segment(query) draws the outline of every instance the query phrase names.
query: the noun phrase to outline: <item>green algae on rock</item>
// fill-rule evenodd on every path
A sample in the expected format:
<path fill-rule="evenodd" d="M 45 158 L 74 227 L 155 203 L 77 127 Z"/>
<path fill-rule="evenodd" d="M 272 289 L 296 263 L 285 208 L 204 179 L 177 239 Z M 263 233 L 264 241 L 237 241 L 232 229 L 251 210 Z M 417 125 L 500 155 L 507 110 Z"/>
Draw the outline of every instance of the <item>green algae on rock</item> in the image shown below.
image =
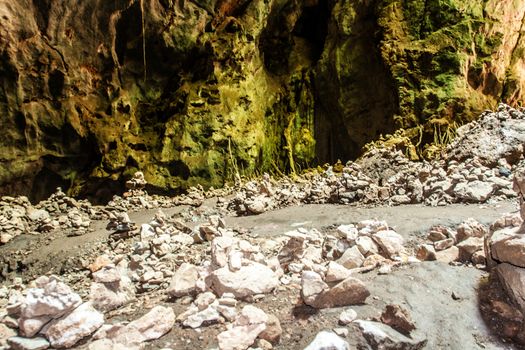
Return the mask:
<path fill-rule="evenodd" d="M 0 78 L 0 115 L 4 136 L 0 142 L 0 193 L 30 194 L 34 201 L 45 197 L 60 185 L 72 194 L 102 196 L 101 187 L 108 186 L 117 191 L 135 170 L 142 170 L 152 189 L 172 193 L 196 184 L 218 187 L 237 173 L 248 175 L 270 171 L 292 172 L 323 162 L 358 157 L 364 145 L 400 128 L 398 134 L 414 158 L 451 139 L 455 128 L 502 100 L 515 105 L 521 102 L 524 80 L 522 27 L 525 11 L 525 1 L 460 0 L 212 0 L 174 1 L 158 0 L 101 2 L 93 0 L 40 2 L 24 0 L 0 5 Z"/>

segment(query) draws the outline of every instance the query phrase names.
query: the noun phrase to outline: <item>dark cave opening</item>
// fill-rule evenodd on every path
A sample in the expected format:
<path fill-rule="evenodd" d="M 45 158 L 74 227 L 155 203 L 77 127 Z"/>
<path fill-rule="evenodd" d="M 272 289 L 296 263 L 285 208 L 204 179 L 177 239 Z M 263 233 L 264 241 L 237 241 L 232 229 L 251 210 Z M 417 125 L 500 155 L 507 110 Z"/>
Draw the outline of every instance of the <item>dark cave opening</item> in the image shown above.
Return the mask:
<path fill-rule="evenodd" d="M 328 29 L 328 24 L 333 5 L 330 1 L 319 1 L 316 5 L 303 8 L 302 13 L 297 22 L 292 32 L 293 35 L 307 40 L 311 47 L 310 58 L 313 63 L 317 62 L 320 58 L 323 51 Z"/>
<path fill-rule="evenodd" d="M 56 99 L 61 98 L 65 83 L 65 77 L 64 73 L 58 70 L 54 70 L 49 74 L 48 85 L 49 91 L 52 97 L 52 98 Z"/>
<path fill-rule="evenodd" d="M 308 6 L 305 4 L 298 5 L 293 2 L 288 2 L 281 7 L 275 6 L 272 10 L 272 15 L 270 15 L 270 21 L 261 36 L 259 46 L 266 69 L 273 74 L 279 75 L 288 73 L 290 69 L 290 57 L 292 53 L 298 56 L 303 56 L 314 65 L 319 59 L 323 51 L 328 30 L 328 25 L 334 3 L 333 1 L 319 1 L 312 5 Z M 304 39 L 304 47 L 294 45 L 295 39 Z"/>
<path fill-rule="evenodd" d="M 136 60 L 142 62 L 143 58 L 142 45 L 141 37 L 142 39 L 142 15 L 139 2 L 136 2 L 127 9 L 123 11 L 116 26 L 115 50 L 118 58 L 119 65 L 123 66 L 127 60 L 132 61 Z"/>
<path fill-rule="evenodd" d="M 48 167 L 49 166 L 50 158 L 45 156 L 46 160 L 44 160 L 44 166 L 38 173 L 35 177 L 31 190 L 29 199 L 33 203 L 37 203 L 43 200 L 48 198 L 51 194 L 55 192 L 56 188 L 60 187 L 63 191 L 67 191 L 70 187 L 70 182 L 66 180 L 60 175 Z"/>
<path fill-rule="evenodd" d="M 315 97 L 315 127 L 317 159 L 319 163 L 334 163 L 338 161 L 354 160 L 361 155 L 366 144 L 394 131 L 394 116 L 398 111 L 398 98 L 392 76 L 382 58 L 380 49 L 382 34 L 373 9 L 363 5 L 355 8 L 356 12 L 354 20 L 346 25 L 349 34 L 330 36 L 330 40 L 327 44 L 329 55 L 321 57 L 316 67 L 313 82 L 313 89 Z M 330 31 L 341 32 L 338 26 L 343 25 L 337 21 L 338 13 L 329 23 Z M 335 56 L 351 58 L 352 64 L 341 67 L 341 63 L 336 62 Z"/>
<path fill-rule="evenodd" d="M 31 202 L 36 203 L 47 198 L 55 191 L 58 186 L 66 193 L 77 180 L 86 178 L 93 168 L 101 162 L 102 156 L 99 150 L 97 142 L 93 135 L 82 136 L 78 134 L 74 127 L 69 124 L 66 124 L 59 130 L 48 127 L 45 135 L 49 137 L 45 140 L 48 149 L 53 150 L 59 155 L 43 155 L 40 160 L 42 165 L 33 179 L 29 195 Z M 90 193 L 89 190 L 80 194 L 80 197 L 85 197 Z M 67 148 L 62 148 L 57 145 L 65 145 Z"/>

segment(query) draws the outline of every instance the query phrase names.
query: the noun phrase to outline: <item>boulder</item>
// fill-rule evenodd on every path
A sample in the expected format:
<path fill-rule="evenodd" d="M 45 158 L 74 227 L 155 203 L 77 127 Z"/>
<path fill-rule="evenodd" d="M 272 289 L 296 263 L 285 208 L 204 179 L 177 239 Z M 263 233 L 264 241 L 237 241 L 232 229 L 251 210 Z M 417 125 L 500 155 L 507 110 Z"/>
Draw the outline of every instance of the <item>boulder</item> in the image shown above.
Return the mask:
<path fill-rule="evenodd" d="M 426 346 L 427 340 L 413 337 L 411 338 L 405 336 L 389 326 L 378 322 L 361 320 L 357 320 L 356 323 L 369 345 L 374 349 L 385 349 L 408 350 L 418 350 L 422 349 Z"/>
<path fill-rule="evenodd" d="M 216 267 L 223 267 L 227 265 L 228 261 L 228 256 L 233 247 L 237 240 L 231 237 L 225 236 L 217 237 L 212 240 L 211 245 L 211 252 L 212 264 Z"/>
<path fill-rule="evenodd" d="M 494 190 L 495 186 L 491 183 L 478 180 L 470 182 L 462 182 L 457 184 L 454 188 L 454 193 L 458 199 L 462 200 L 466 202 L 470 202 L 477 203 L 486 201 L 490 196 Z"/>
<path fill-rule="evenodd" d="M 323 280 L 321 276 L 317 273 L 313 271 L 303 271 L 301 279 L 301 295 L 304 302 L 308 305 L 312 305 L 321 293 L 330 288 Z"/>
<path fill-rule="evenodd" d="M 183 263 L 177 270 L 172 278 L 169 288 L 166 291 L 167 294 L 172 297 L 180 297 L 191 294 L 196 292 L 197 288 L 197 282 L 199 278 L 199 274 L 198 270 L 196 266 L 188 263 Z"/>
<path fill-rule="evenodd" d="M 91 334 L 101 327 L 104 323 L 104 315 L 95 309 L 90 302 L 86 302 L 78 307 L 68 315 L 61 319 L 55 321 L 46 327 L 45 334 L 46 337 L 54 348 L 69 348 L 85 337 Z"/>
<path fill-rule="evenodd" d="M 495 231 L 489 242 L 492 258 L 500 262 L 506 262 L 521 267 L 525 267 L 525 235 L 518 233 L 518 228 L 510 227 Z"/>
<path fill-rule="evenodd" d="M 20 332 L 20 334 L 26 337 L 32 337 L 36 335 L 46 324 L 52 320 L 52 318 L 47 316 L 40 316 L 38 317 L 34 317 L 29 319 L 21 318 L 18 321 L 18 325 Z"/>
<path fill-rule="evenodd" d="M 434 242 L 434 247 L 436 251 L 439 251 L 447 249 L 453 246 L 454 244 L 454 240 L 450 238 L 448 238 L 446 239 Z"/>
<path fill-rule="evenodd" d="M 183 325 L 187 327 L 196 328 L 203 326 L 201 325 L 206 325 L 220 321 L 221 316 L 217 310 L 213 307 L 210 306 L 205 309 L 189 316 L 183 321 Z"/>
<path fill-rule="evenodd" d="M 470 261 L 473 254 L 478 251 L 483 250 L 483 246 L 484 240 L 480 237 L 469 237 L 456 245 L 459 250 L 459 260 L 466 262 Z"/>
<path fill-rule="evenodd" d="M 115 268 L 115 272 L 119 278 L 111 282 L 92 282 L 90 289 L 90 300 L 96 309 L 105 312 L 116 309 L 134 300 L 135 296 L 135 288 L 125 269 Z"/>
<path fill-rule="evenodd" d="M 251 346 L 259 335 L 267 328 L 266 324 L 268 321 L 268 316 L 261 310 L 251 305 L 246 305 L 236 319 L 231 328 L 221 333 L 217 336 L 220 350 L 244 350 Z"/>
<path fill-rule="evenodd" d="M 109 265 L 104 266 L 97 271 L 92 274 L 93 278 L 94 281 L 100 283 L 111 283 L 120 281 L 121 277 L 120 275 L 121 275 L 120 271 L 113 265 L 111 264 L 107 264 Z"/>
<path fill-rule="evenodd" d="M 421 260 L 422 261 L 431 261 L 436 260 L 436 252 L 433 245 L 428 244 L 424 244 L 420 246 L 419 247 L 416 254 L 417 259 Z"/>
<path fill-rule="evenodd" d="M 486 227 L 472 218 L 469 218 L 466 220 L 457 227 L 457 231 L 456 238 L 457 242 L 460 242 L 470 237 L 484 237 L 487 232 Z"/>
<path fill-rule="evenodd" d="M 280 284 L 276 274 L 269 267 L 252 261 L 249 265 L 241 267 L 238 271 L 233 272 L 226 266 L 213 271 L 207 278 L 207 283 L 216 294 L 220 296 L 225 293 L 231 293 L 238 298 L 244 298 L 256 294 L 262 294 L 270 292 Z"/>
<path fill-rule="evenodd" d="M 525 269 L 518 267 L 512 265 L 507 263 L 501 263 L 496 268 L 496 272 L 499 279 L 503 287 L 507 294 L 516 306 L 520 308 L 522 312 L 525 312 Z"/>
<path fill-rule="evenodd" d="M 333 261 L 330 261 L 328 265 L 326 274 L 325 278 L 325 282 L 329 283 L 334 282 L 338 282 L 343 280 L 351 276 L 351 271 L 338 263 Z"/>
<path fill-rule="evenodd" d="M 415 326 L 410 317 L 409 313 L 398 305 L 391 304 L 386 306 L 386 307 L 380 318 L 383 323 L 391 327 L 397 331 L 407 336 L 409 336 L 412 331 L 415 330 Z"/>
<path fill-rule="evenodd" d="M 351 225 L 341 225 L 337 227 L 337 233 L 343 238 L 352 243 L 358 238 L 358 230 L 355 225 L 349 224 Z"/>
<path fill-rule="evenodd" d="M 356 239 L 356 245 L 364 256 L 367 256 L 371 254 L 377 254 L 379 251 L 377 246 L 373 240 L 373 239 L 368 236 L 361 236 Z"/>
<path fill-rule="evenodd" d="M 167 333 L 173 328 L 175 321 L 175 315 L 173 309 L 169 307 L 156 306 L 143 316 L 138 319 L 131 322 L 126 326 L 122 334 L 125 334 L 126 330 L 136 330 L 141 334 L 143 341 L 157 339 Z"/>
<path fill-rule="evenodd" d="M 359 304 L 363 304 L 370 293 L 363 282 L 353 277 L 349 277 L 341 282 L 330 288 L 320 279 L 320 276 L 313 272 L 308 271 L 303 273 L 301 294 L 305 303 L 306 304 L 316 308 L 327 308 Z"/>
<path fill-rule="evenodd" d="M 459 258 L 459 251 L 458 247 L 454 246 L 442 251 L 436 252 L 436 260 L 440 262 L 446 263 L 450 263 L 458 260 Z"/>
<path fill-rule="evenodd" d="M 381 249 L 383 254 L 388 258 L 392 258 L 403 250 L 403 246 L 404 240 L 402 236 L 392 230 L 383 230 L 376 233 L 371 236 Z"/>
<path fill-rule="evenodd" d="M 31 288 L 27 291 L 27 295 L 24 301 L 21 312 L 22 318 L 27 319 L 43 316 L 54 318 L 59 317 L 69 312 L 81 304 L 81 299 L 79 295 L 71 290 L 68 286 L 61 282 L 55 277 L 46 277 L 44 276 L 37 279 L 36 283 L 39 288 Z"/>
<path fill-rule="evenodd" d="M 268 319 L 266 322 L 266 329 L 260 333 L 259 338 L 267 341 L 274 345 L 279 343 L 282 334 L 282 330 L 279 319 L 274 315 L 268 313 Z"/>

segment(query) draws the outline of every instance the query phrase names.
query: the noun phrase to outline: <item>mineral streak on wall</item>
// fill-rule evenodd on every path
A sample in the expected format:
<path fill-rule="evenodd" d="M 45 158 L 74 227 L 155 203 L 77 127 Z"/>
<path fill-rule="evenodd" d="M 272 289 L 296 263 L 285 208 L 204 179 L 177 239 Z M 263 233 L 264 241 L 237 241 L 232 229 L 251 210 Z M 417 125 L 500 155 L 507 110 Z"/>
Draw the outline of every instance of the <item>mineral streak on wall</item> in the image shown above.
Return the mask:
<path fill-rule="evenodd" d="M 163 191 L 176 191 L 197 183 L 217 186 L 237 172 L 251 174 L 268 170 L 296 170 L 322 162 L 357 157 L 364 144 L 398 128 L 423 144 L 444 141 L 447 131 L 501 101 L 519 105 L 524 81 L 522 25 L 525 11 L 525 0 L 221 0 L 0 0 L 0 125 L 4 134 L 0 141 L 0 193 L 30 194 L 33 201 L 45 197 L 59 185 L 73 193 L 103 198 L 119 188 L 139 168 L 153 187 Z"/>

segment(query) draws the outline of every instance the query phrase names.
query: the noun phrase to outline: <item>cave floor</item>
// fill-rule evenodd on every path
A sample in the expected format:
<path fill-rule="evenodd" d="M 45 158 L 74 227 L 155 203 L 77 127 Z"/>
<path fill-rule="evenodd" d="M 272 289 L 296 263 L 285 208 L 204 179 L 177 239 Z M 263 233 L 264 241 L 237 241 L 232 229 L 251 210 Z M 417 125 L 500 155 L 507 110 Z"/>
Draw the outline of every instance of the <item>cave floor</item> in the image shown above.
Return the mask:
<path fill-rule="evenodd" d="M 378 318 L 387 304 L 399 304 L 409 312 L 417 328 L 412 335 L 426 337 L 428 341 L 425 349 L 516 349 L 512 346 L 501 341 L 489 329 L 481 316 L 478 290 L 488 279 L 488 273 L 470 266 L 456 266 L 435 262 L 424 262 L 395 267 L 389 274 L 379 275 L 376 270 L 357 276 L 368 285 L 371 295 L 364 305 L 352 306 L 360 319 Z M 255 216 L 225 216 L 227 226 L 243 230 L 252 237 L 275 237 L 299 227 L 323 229 L 332 225 L 346 224 L 373 218 L 387 221 L 389 225 L 405 238 L 407 248 L 413 248 L 424 241 L 429 228 L 437 224 L 453 227 L 470 217 L 488 225 L 505 213 L 517 211 L 517 207 L 513 200 L 485 205 L 452 205 L 441 207 L 430 207 L 419 205 L 407 205 L 392 207 L 373 207 L 369 208 L 335 205 L 300 205 L 272 211 Z M 69 270 L 72 259 L 81 256 L 88 250 L 92 252 L 107 242 L 109 234 L 105 229 L 106 221 L 94 221 L 91 226 L 93 230 L 81 236 L 68 237 L 67 232 L 55 232 L 38 236 L 23 235 L 6 245 L 0 247 L 0 255 L 24 255 L 24 265 L 19 275 L 27 279 L 51 272 L 59 274 Z M 275 349 L 303 349 L 320 330 L 342 328 L 336 323 L 343 308 L 336 308 L 317 310 L 300 306 L 300 286 L 292 283 L 253 303 L 266 312 L 275 314 L 280 320 L 283 332 L 280 344 L 276 345 Z M 163 337 L 147 344 L 146 349 L 208 349 L 217 347 L 216 335 L 224 330 L 224 325 L 219 324 L 202 327 L 196 330 L 183 328 L 177 323 L 172 331 Z M 139 295 L 138 301 L 110 315 L 109 320 L 131 320 L 144 313 L 149 308 L 159 304 L 170 305 L 178 315 L 186 309 L 184 298 L 175 301 L 169 300 L 160 292 Z M 139 225 L 150 221 L 157 210 L 144 210 L 130 213 L 130 218 Z M 363 340 L 354 325 L 348 325 L 347 342 L 358 348 L 363 348 Z M 169 215 L 186 210 L 185 205 L 162 210 Z M 211 200 L 204 205 L 214 205 Z M 88 348 L 85 344 L 77 348 Z"/>

